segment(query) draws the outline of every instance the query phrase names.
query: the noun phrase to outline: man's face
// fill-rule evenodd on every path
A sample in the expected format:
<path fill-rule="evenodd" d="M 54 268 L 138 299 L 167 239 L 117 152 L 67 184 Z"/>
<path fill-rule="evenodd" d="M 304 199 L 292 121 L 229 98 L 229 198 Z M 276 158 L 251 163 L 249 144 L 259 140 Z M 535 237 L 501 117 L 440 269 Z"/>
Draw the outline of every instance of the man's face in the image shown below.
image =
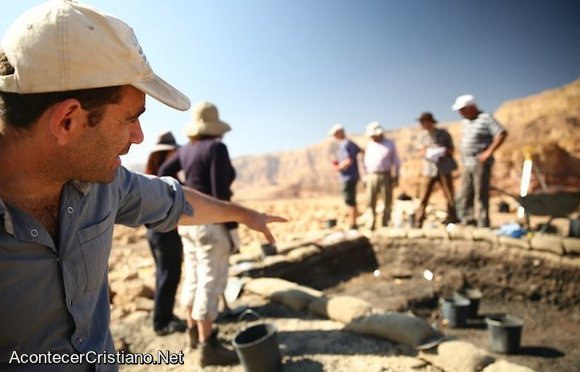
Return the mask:
<path fill-rule="evenodd" d="M 86 182 L 105 183 L 113 182 L 116 169 L 121 165 L 120 155 L 126 154 L 132 144 L 137 144 L 143 142 L 143 135 L 138 117 L 145 111 L 145 94 L 131 86 L 123 86 L 121 90 L 121 98 L 118 103 L 107 105 L 102 119 L 96 126 L 85 126 L 81 146 L 76 147 L 73 159 L 77 162 L 75 179 Z"/>
<path fill-rule="evenodd" d="M 383 140 L 384 136 L 383 134 L 379 134 L 371 136 L 371 139 L 376 142 L 381 142 Z"/>
<path fill-rule="evenodd" d="M 470 105 L 471 106 L 466 106 L 460 109 L 459 108 L 459 113 L 465 118 L 471 120 L 475 119 L 476 118 L 478 114 L 478 110 L 476 106 Z"/>
<path fill-rule="evenodd" d="M 334 133 L 334 138 L 338 140 L 341 140 L 345 138 L 345 135 L 344 130 L 339 130 Z"/>
<path fill-rule="evenodd" d="M 434 125 L 433 121 L 432 121 L 428 119 L 424 119 L 420 120 L 420 126 L 425 130 L 430 130 L 432 129 Z"/>

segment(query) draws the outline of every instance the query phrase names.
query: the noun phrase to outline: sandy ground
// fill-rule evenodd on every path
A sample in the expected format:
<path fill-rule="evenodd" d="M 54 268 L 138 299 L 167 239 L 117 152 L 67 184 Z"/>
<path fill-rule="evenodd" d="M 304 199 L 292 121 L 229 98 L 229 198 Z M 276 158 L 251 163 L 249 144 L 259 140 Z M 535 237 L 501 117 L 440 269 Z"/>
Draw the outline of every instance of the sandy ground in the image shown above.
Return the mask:
<path fill-rule="evenodd" d="M 345 332 L 341 323 L 319 318 L 305 313 L 298 313 L 248 294 L 244 294 L 230 307 L 251 306 L 261 314 L 265 323 L 276 324 L 284 371 L 439 371 L 417 358 L 417 352 L 409 347 L 393 344 L 387 340 Z M 580 352 L 576 346 L 580 335 L 580 313 L 577 308 L 558 309 L 551 305 L 519 299 L 494 296 L 482 301 L 480 314 L 504 311 L 516 314 L 526 320 L 522 353 L 508 357 L 510 361 L 542 371 L 580 371 Z M 138 298 L 137 304 L 128 311 L 121 311 L 119 304 L 113 304 L 112 332 L 119 348 L 134 352 L 158 354 L 158 350 L 168 350 L 174 353 L 183 352 L 185 365 L 139 366 L 122 365 L 120 370 L 198 370 L 196 351 L 188 350 L 183 333 L 161 337 L 156 336 L 151 327 L 151 302 L 149 294 Z M 246 204 L 267 212 L 287 216 L 290 223 L 273 225 L 272 230 L 281 242 L 325 227 L 327 219 L 336 218 L 340 221 L 336 229 L 346 227 L 346 213 L 339 198 L 325 198 L 271 202 L 250 202 Z M 112 267 L 111 278 L 123 287 L 131 287 L 133 281 L 139 280 L 154 289 L 154 271 L 153 262 L 142 231 L 127 231 L 120 229 L 119 238 L 112 251 L 111 263 Z M 379 299 L 395 296 L 403 296 L 410 291 L 418 292 L 425 289 L 425 282 L 419 277 L 426 264 L 411 267 L 401 258 L 398 265 L 379 259 L 379 270 L 386 274 L 390 270 L 415 270 L 411 278 L 418 278 L 417 285 L 409 288 L 406 283 L 379 278 L 371 273 L 362 274 L 325 291 L 353 295 L 365 299 L 378 308 L 384 307 Z M 480 323 L 465 329 L 443 329 L 448 335 L 462 338 L 484 349 L 489 349 L 489 335 Z M 235 317 L 228 317 L 218 324 L 222 338 L 232 339 L 246 324 L 235 321 Z M 259 236 L 242 228 L 241 233 L 245 250 L 256 249 L 262 240 Z M 440 319 L 436 305 L 414 311 L 435 322 Z M 398 292 L 386 296 L 380 295 L 379 280 L 399 287 Z M 495 225 L 516 219 L 514 214 L 502 215 L 493 213 L 492 220 Z M 209 371 L 243 371 L 242 366 L 205 368 Z M 563 233 L 567 227 L 566 220 L 554 222 Z M 432 209 L 431 222 L 436 224 L 438 215 L 436 206 Z M 546 219 L 536 218 L 531 222 L 540 223 Z M 363 225 L 366 217 L 362 215 L 360 221 Z M 175 313 L 182 315 L 178 305 Z"/>

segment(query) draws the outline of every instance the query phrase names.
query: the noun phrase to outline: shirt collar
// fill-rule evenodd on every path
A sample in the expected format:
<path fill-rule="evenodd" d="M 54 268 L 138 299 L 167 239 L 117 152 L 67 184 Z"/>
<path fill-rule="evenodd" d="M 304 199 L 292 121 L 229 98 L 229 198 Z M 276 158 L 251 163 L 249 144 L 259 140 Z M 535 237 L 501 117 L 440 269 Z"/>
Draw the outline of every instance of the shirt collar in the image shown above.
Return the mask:
<path fill-rule="evenodd" d="M 72 180 L 71 183 L 83 196 L 85 196 L 90 192 L 92 188 L 92 184 L 76 180 Z"/>
<path fill-rule="evenodd" d="M 14 235 L 14 228 L 12 218 L 4 202 L 0 198 L 0 217 L 2 217 L 4 222 L 4 228 L 7 233 Z M 76 180 L 71 181 L 72 186 L 84 196 L 86 196 L 91 190 L 93 186 L 89 183 L 83 182 Z"/>
<path fill-rule="evenodd" d="M 11 215 L 10 214 L 6 206 L 2 200 L 0 198 L 0 216 L 2 216 L 4 221 L 4 228 L 6 232 L 12 235 L 14 235 L 14 228 Z"/>

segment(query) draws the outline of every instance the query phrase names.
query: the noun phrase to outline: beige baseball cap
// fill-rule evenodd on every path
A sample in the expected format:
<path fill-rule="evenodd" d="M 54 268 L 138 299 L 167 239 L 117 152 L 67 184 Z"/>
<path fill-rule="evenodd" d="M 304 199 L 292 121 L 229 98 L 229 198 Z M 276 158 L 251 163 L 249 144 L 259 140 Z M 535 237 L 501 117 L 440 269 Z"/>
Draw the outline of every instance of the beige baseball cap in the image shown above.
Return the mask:
<path fill-rule="evenodd" d="M 153 72 L 131 27 L 119 19 L 89 6 L 72 0 L 53 0 L 30 9 L 22 14 L 9 28 L 3 38 L 1 44 L 8 60 L 15 70 L 14 74 L 0 77 L 0 91 L 10 92 L 23 94 L 66 91 L 124 85 L 131 85 L 161 102 L 178 110 L 185 111 L 190 108 L 190 102 L 188 98 Z"/>

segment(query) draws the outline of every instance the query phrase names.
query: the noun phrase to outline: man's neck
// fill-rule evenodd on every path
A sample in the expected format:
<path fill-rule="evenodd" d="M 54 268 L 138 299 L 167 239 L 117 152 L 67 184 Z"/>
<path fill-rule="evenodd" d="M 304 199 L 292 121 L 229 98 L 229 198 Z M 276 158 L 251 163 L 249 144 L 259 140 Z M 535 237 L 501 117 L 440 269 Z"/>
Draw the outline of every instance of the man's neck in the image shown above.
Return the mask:
<path fill-rule="evenodd" d="M 52 236 L 56 237 L 61 190 L 65 182 L 58 179 L 58 168 L 50 165 L 51 153 L 47 149 L 43 148 L 31 140 L 20 140 L 4 147 L 5 137 L 0 139 L 0 143 L 3 147 L 0 151 L 0 197 L 4 203 L 28 213 L 42 223 Z M 30 148 L 36 148 L 32 152 Z"/>

